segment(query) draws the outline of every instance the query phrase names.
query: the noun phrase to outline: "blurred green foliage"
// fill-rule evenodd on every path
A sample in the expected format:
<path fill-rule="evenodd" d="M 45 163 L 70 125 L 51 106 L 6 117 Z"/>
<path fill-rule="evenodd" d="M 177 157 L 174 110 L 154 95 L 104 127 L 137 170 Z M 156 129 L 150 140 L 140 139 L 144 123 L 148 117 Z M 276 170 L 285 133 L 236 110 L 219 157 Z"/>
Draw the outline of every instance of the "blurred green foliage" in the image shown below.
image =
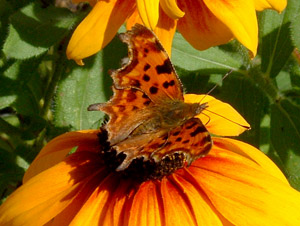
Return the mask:
<path fill-rule="evenodd" d="M 120 60 L 127 55 L 127 48 L 117 37 L 103 50 L 94 56 L 85 59 L 85 66 L 81 67 L 66 59 L 65 50 L 74 28 L 90 10 L 89 6 L 81 5 L 75 12 L 54 6 L 51 1 L 7 0 L 0 0 L 0 37 L 1 41 L 0 68 L 0 192 L 2 200 L 20 185 L 24 172 L 42 147 L 52 138 L 66 131 L 97 128 L 102 124 L 103 112 L 88 112 L 87 108 L 90 104 L 107 101 L 111 94 L 111 79 L 108 73 L 108 69 L 116 69 L 120 67 Z M 300 55 L 300 2 L 296 0 L 289 0 L 287 9 L 281 14 L 268 10 L 258 13 L 260 36 L 258 55 L 253 59 L 249 59 L 247 50 L 236 41 L 204 51 L 196 51 L 177 32 L 174 39 L 171 58 L 184 85 L 187 93 L 206 93 L 217 83 L 218 87 L 211 93 L 217 98 L 230 104 L 239 111 L 251 125 L 252 129 L 244 133 L 238 138 L 259 148 L 272 158 L 285 174 L 293 187 L 300 190 Z M 234 71 L 222 82 L 222 76 L 230 70 Z"/>

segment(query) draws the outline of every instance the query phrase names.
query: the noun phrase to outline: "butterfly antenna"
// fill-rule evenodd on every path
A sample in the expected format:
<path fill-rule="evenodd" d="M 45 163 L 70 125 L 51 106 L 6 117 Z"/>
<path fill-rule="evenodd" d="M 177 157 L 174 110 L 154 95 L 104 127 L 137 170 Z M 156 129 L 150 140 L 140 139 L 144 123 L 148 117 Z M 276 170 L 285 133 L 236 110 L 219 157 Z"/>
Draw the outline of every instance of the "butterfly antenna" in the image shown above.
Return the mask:
<path fill-rule="evenodd" d="M 200 105 L 204 98 L 215 90 L 218 86 L 218 84 L 216 84 L 213 86 L 214 87 L 210 89 L 202 98 L 199 103 L 199 105 Z M 233 69 L 230 70 L 230 71 L 225 74 L 222 78 L 222 81 L 233 72 Z"/>
<path fill-rule="evenodd" d="M 204 115 L 208 118 L 208 120 L 205 124 L 205 126 L 208 125 L 211 120 L 211 117 L 210 119 L 209 115 L 206 114 L 202 112 L 200 113 Z"/>
<path fill-rule="evenodd" d="M 212 111 L 211 111 L 206 108 L 203 110 L 205 110 L 220 117 L 229 121 L 237 125 L 249 130 L 250 129 L 252 128 L 250 126 L 246 126 L 238 123 L 221 115 Z M 203 112 L 202 114 L 204 114 Z M 207 122 L 206 124 L 208 124 Z"/>

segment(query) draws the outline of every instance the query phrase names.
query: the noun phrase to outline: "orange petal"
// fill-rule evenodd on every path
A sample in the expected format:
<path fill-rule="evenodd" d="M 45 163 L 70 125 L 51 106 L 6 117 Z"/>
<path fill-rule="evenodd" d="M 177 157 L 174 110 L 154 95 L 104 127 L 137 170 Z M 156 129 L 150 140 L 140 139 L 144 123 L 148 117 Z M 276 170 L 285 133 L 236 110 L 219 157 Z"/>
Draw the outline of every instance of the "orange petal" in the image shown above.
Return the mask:
<path fill-rule="evenodd" d="M 25 174 L 23 178 L 23 184 L 27 181 L 32 177 L 45 170 L 62 161 L 74 147 L 78 147 L 76 151 L 86 151 L 95 152 L 99 151 L 100 146 L 97 134 L 99 133 L 99 130 L 82 130 L 84 131 L 70 132 L 66 133 L 59 136 L 50 141 L 40 152 L 31 164 Z"/>
<path fill-rule="evenodd" d="M 0 208 L 0 225 L 43 225 L 53 218 L 71 203 L 80 191 L 85 181 L 89 179 L 90 174 L 99 168 L 98 156 L 92 153 L 84 152 L 80 152 L 68 157 L 66 160 L 39 174 L 28 181 L 14 192 L 4 203 Z"/>
<path fill-rule="evenodd" d="M 184 16 L 184 12 L 177 6 L 177 4 L 176 0 L 160 0 L 160 5 L 164 12 L 171 18 L 175 20 L 176 19 L 178 19 Z"/>
<path fill-rule="evenodd" d="M 80 210 L 74 218 L 70 224 L 70 226 L 99 225 L 99 221 L 103 225 L 109 225 L 113 223 L 106 222 L 108 223 L 103 222 L 106 217 L 107 208 L 112 201 L 113 194 L 120 185 L 120 178 L 115 174 L 109 174 L 99 185 L 89 197 Z"/>
<path fill-rule="evenodd" d="M 261 10 L 268 9 L 273 9 L 279 12 L 281 12 L 285 9 L 287 4 L 287 0 L 254 0 L 254 2 L 256 10 L 263 11 Z"/>
<path fill-rule="evenodd" d="M 133 201 L 131 208 L 130 214 L 129 221 L 128 225 L 133 226 L 139 226 L 143 225 L 154 226 L 159 226 L 164 225 L 162 214 L 163 214 L 163 208 L 160 202 L 160 195 L 157 188 L 156 184 L 152 181 L 148 181 L 143 183 L 139 186 L 138 190 L 134 196 Z"/>
<path fill-rule="evenodd" d="M 143 24 L 142 20 L 137 9 L 128 17 L 128 18 L 126 22 L 126 30 L 131 30 L 134 25 L 137 24 Z"/>
<path fill-rule="evenodd" d="M 221 148 L 214 147 L 207 156 L 195 161 L 195 165 L 193 165 L 187 169 L 188 174 L 184 177 L 193 182 L 195 186 L 199 186 L 205 193 L 219 212 L 227 219 L 235 225 L 298 225 L 300 221 L 300 193 L 288 185 L 277 178 L 272 176 L 261 167 L 249 159 L 237 154 Z"/>
<path fill-rule="evenodd" d="M 137 4 L 137 7 L 141 18 L 145 26 L 151 29 L 152 31 L 155 28 L 158 22 L 159 16 L 159 0 L 136 0 Z"/>
<path fill-rule="evenodd" d="M 178 20 L 178 29 L 185 39 L 196 49 L 203 50 L 208 48 L 214 46 L 226 43 L 233 38 L 232 32 L 206 7 L 202 0 L 179 0 L 178 4 L 182 11 L 186 12 L 185 13 L 184 17 Z"/>
<path fill-rule="evenodd" d="M 220 148 L 231 151 L 247 158 L 250 159 L 259 165 L 271 175 L 279 179 L 283 182 L 287 184 L 288 184 L 288 182 L 284 175 L 276 165 L 263 153 L 259 150 L 252 146 L 246 143 L 236 140 L 228 138 L 221 138 L 213 137 L 214 146 Z"/>
<path fill-rule="evenodd" d="M 162 9 L 160 9 L 160 14 L 158 23 L 154 31 L 162 45 L 169 55 L 170 57 L 171 53 L 172 43 L 174 35 L 176 30 L 176 26 L 177 22 L 174 20 L 170 18 L 164 13 Z"/>
<path fill-rule="evenodd" d="M 199 117 L 207 129 L 210 133 L 222 136 L 237 136 L 246 130 L 250 128 L 249 124 L 246 121 L 235 109 L 228 104 L 220 101 L 211 96 L 207 95 L 186 94 L 184 97 L 186 102 L 191 103 L 207 103 L 208 107 L 201 112 L 197 117 Z"/>
<path fill-rule="evenodd" d="M 99 51 L 109 43 L 117 32 L 120 26 L 123 24 L 127 17 L 129 15 L 133 12 L 135 5 L 135 0 L 112 0 L 110 1 L 98 1 L 92 10 L 88 15 L 79 25 L 74 32 L 68 45 L 67 50 L 67 55 L 68 59 L 72 59 L 76 61 L 79 65 L 83 65 L 82 59 L 92 55 Z"/>
<path fill-rule="evenodd" d="M 201 189 L 197 189 L 193 184 L 188 181 L 183 177 L 175 173 L 167 178 L 171 181 L 169 183 L 165 180 L 162 181 L 162 188 L 165 191 L 161 193 L 166 195 L 163 196 L 163 200 L 165 203 L 166 209 L 165 211 L 167 216 L 171 219 L 173 218 L 174 222 L 169 222 L 171 223 L 167 225 L 172 225 L 175 223 L 175 225 L 182 225 L 182 222 L 187 222 L 178 214 L 185 211 L 183 211 L 186 207 L 186 212 L 193 218 L 192 223 L 186 225 L 213 225 L 215 226 L 220 225 L 224 225 L 219 217 L 217 212 L 212 204 L 205 194 Z"/>
<path fill-rule="evenodd" d="M 253 1 L 235 0 L 214 1 L 210 0 L 203 0 L 203 1 L 211 12 L 221 21 L 228 27 L 237 39 L 240 42 L 251 51 L 252 58 L 256 55 L 258 42 L 258 27 L 255 8 Z"/>

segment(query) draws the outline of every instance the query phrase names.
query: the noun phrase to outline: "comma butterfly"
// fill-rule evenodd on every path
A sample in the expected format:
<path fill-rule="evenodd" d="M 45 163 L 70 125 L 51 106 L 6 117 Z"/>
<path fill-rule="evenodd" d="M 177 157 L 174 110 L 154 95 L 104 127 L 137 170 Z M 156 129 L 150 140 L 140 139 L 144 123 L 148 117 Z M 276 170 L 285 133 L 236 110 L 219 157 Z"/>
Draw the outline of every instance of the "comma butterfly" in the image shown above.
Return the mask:
<path fill-rule="evenodd" d="M 112 149 L 116 150 L 117 154 L 124 153 L 126 156 L 123 161 L 117 166 L 116 171 L 125 171 L 135 159 L 140 159 L 144 162 L 150 161 L 169 169 L 162 169 L 167 174 L 190 163 L 194 160 L 207 154 L 211 148 L 212 144 L 211 136 L 199 119 L 194 117 L 207 107 L 207 103 L 202 104 L 196 103 L 185 103 L 183 96 L 183 87 L 167 54 L 153 32 L 141 25 L 137 24 L 131 30 L 119 35 L 121 40 L 129 46 L 129 60 L 127 64 L 121 68 L 110 73 L 113 80 L 113 97 L 106 103 L 94 104 L 89 106 L 88 110 L 99 110 L 108 114 L 110 118 L 107 124 L 101 128 L 107 131 L 109 144 Z"/>

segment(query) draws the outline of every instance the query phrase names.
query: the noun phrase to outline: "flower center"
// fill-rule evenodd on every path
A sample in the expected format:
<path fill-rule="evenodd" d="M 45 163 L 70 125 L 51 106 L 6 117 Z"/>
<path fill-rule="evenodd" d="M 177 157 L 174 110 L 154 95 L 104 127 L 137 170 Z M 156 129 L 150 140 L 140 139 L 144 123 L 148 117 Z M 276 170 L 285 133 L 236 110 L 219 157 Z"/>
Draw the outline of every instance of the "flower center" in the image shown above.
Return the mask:
<path fill-rule="evenodd" d="M 163 177 L 172 173 L 178 169 L 183 168 L 186 164 L 186 158 L 184 153 L 179 152 L 175 152 L 171 154 L 164 156 L 160 161 L 156 162 L 152 159 L 144 161 L 143 157 L 138 158 L 134 159 L 126 169 L 122 171 L 116 171 L 117 167 L 122 163 L 126 156 L 126 154 L 122 153 L 117 154 L 116 150 L 109 145 L 108 138 L 107 130 L 101 129 L 98 135 L 101 148 L 99 153 L 104 163 L 108 169 L 125 177 L 129 177 L 134 178 L 137 180 L 142 181 L 153 179 L 160 179 Z"/>

